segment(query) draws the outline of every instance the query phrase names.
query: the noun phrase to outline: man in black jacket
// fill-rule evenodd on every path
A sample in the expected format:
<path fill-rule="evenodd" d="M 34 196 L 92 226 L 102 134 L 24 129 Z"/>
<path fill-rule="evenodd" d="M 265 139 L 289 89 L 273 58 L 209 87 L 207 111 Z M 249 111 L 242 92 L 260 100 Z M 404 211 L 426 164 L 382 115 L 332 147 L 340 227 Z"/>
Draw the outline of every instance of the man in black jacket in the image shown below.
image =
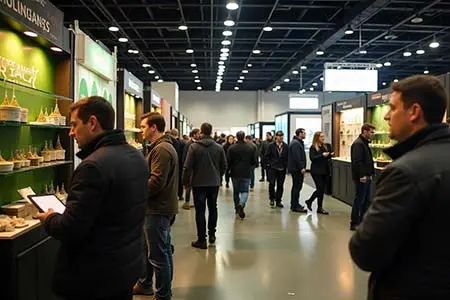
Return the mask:
<path fill-rule="evenodd" d="M 242 219 L 245 218 L 245 214 L 244 209 L 247 202 L 252 171 L 257 163 L 257 151 L 255 150 L 253 145 L 244 142 L 245 133 L 242 130 L 236 133 L 237 143 L 229 147 L 227 154 L 228 167 L 233 183 L 233 194 L 235 211 Z"/>
<path fill-rule="evenodd" d="M 306 132 L 304 128 L 300 128 L 295 131 L 295 136 L 289 145 L 288 158 L 288 171 L 292 176 L 291 202 L 290 207 L 291 211 L 301 213 L 308 212 L 299 202 L 300 192 L 301 191 L 304 179 L 304 175 L 306 171 L 306 155 L 303 141 L 306 137 Z"/>
<path fill-rule="evenodd" d="M 184 163 L 183 176 L 183 185 L 187 188 L 192 185 L 196 215 L 196 222 L 198 239 L 192 242 L 192 247 L 203 249 L 207 249 L 206 234 L 206 226 L 205 213 L 207 204 L 209 213 L 208 224 L 208 231 L 209 241 L 212 245 L 216 241 L 217 213 L 217 200 L 221 178 L 224 174 L 227 168 L 226 157 L 222 146 L 216 143 L 211 137 L 212 129 L 212 125 L 204 122 L 201 126 L 201 139 L 190 146 Z"/>
<path fill-rule="evenodd" d="M 267 173 L 267 166 L 264 160 L 265 160 L 265 155 L 270 144 L 273 141 L 272 134 L 271 132 L 267 132 L 266 135 L 266 140 L 262 142 L 259 150 L 260 150 L 261 171 L 261 179 L 258 181 L 263 182 L 265 181 L 265 173 Z"/>
<path fill-rule="evenodd" d="M 61 245 L 54 274 L 54 289 L 56 294 L 66 299 L 132 299 L 132 288 L 140 274 L 142 265 L 141 238 L 146 207 L 148 168 L 142 154 L 127 143 L 123 131 L 113 130 L 115 113 L 111 105 L 101 97 L 93 96 L 77 102 L 71 106 L 70 135 L 75 138 L 81 151 L 76 155 L 83 160 L 74 172 L 67 200 L 67 207 L 63 214 L 55 213 L 51 210 L 37 216 L 44 224 L 45 229 L 49 235 L 61 241 Z"/>
<path fill-rule="evenodd" d="M 182 170 L 183 166 L 182 163 L 183 163 L 182 159 L 185 147 L 186 144 L 185 144 L 184 140 L 180 138 L 178 129 L 171 129 L 169 133 L 170 137 L 171 137 L 173 146 L 175 149 L 178 157 L 179 167 L 179 173 L 178 171 L 179 177 L 178 181 L 179 183 L 177 189 L 178 200 L 182 201 L 183 200 L 183 187 L 181 183 Z"/>
<path fill-rule="evenodd" d="M 282 131 L 276 131 L 275 142 L 270 143 L 265 156 L 265 163 L 267 167 L 268 176 L 269 184 L 269 194 L 270 206 L 273 207 L 275 206 L 275 201 L 277 207 L 283 208 L 282 199 L 286 175 L 286 171 L 288 160 L 288 146 L 283 140 L 284 135 Z M 276 185 L 276 191 L 275 188 L 275 183 Z"/>
<path fill-rule="evenodd" d="M 355 186 L 356 195 L 352 206 L 350 230 L 355 230 L 363 218 L 365 213 L 367 210 L 372 192 L 371 193 L 372 182 L 372 178 L 374 174 L 374 163 L 371 150 L 369 144 L 373 137 L 375 128 L 372 124 L 364 124 L 361 129 L 361 134 L 353 143 L 351 147 L 351 162 L 352 176 Z"/>
<path fill-rule="evenodd" d="M 252 136 L 248 135 L 246 135 L 244 140 L 246 144 L 250 146 L 254 151 L 255 156 L 258 158 L 258 150 L 257 146 L 253 141 L 253 140 Z M 255 180 L 255 170 L 257 166 L 257 160 L 254 165 L 253 165 L 251 169 L 250 186 L 250 191 L 252 191 L 254 190 Z"/>
<path fill-rule="evenodd" d="M 200 129 L 196 128 L 194 128 L 190 133 L 190 139 L 186 144 L 184 148 L 182 160 L 182 166 L 184 166 L 185 159 L 190 146 L 198 140 L 200 139 Z M 194 206 L 190 204 L 190 200 L 192 191 L 192 187 L 188 187 L 185 191 L 185 202 L 182 207 L 182 208 L 186 210 L 190 210 L 190 208 Z M 180 185 L 182 185 L 182 181 L 180 181 Z M 182 170 L 181 168 L 181 172 L 182 174 Z"/>
<path fill-rule="evenodd" d="M 437 77 L 419 75 L 410 77 L 393 84 L 389 110 L 385 117 L 389 124 L 389 137 L 398 141 L 396 145 L 385 151 L 394 161 L 385 168 L 377 182 L 374 199 L 364 219 L 350 241 L 350 253 L 355 263 L 362 269 L 372 273 L 369 282 L 369 300 L 450 299 L 450 243 L 448 239 L 448 213 L 450 209 L 450 161 L 447 156 L 450 151 L 450 130 L 447 124 L 441 124 L 446 108 L 447 98 L 445 90 Z"/>

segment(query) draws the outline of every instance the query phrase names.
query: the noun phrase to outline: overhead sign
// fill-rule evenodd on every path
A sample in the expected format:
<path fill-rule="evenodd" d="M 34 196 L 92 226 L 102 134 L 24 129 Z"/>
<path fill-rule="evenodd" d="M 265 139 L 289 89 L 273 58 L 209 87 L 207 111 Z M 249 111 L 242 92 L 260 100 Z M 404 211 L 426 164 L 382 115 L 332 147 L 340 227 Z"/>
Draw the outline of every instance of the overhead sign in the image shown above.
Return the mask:
<path fill-rule="evenodd" d="M 157 94 L 152 91 L 151 96 L 151 103 L 152 105 L 157 107 L 161 107 L 161 97 Z"/>
<path fill-rule="evenodd" d="M 63 40 L 64 18 L 64 13 L 57 8 L 47 0 L 0 0 L 0 12 L 27 26 L 31 30 L 53 43 L 60 46 Z"/>
<path fill-rule="evenodd" d="M 367 107 L 372 107 L 377 105 L 381 105 L 385 104 L 389 102 L 392 90 L 390 89 L 388 89 L 386 90 L 371 94 L 368 98 L 369 99 Z"/>
<path fill-rule="evenodd" d="M 357 98 L 352 99 L 336 102 L 336 112 L 338 112 L 349 109 L 358 108 L 362 107 L 363 105 L 361 96 Z"/>
<path fill-rule="evenodd" d="M 138 98 L 143 98 L 143 93 L 144 85 L 142 81 L 141 81 L 135 76 L 131 73 L 125 70 L 124 71 L 124 89 L 130 93 L 135 95 Z"/>
<path fill-rule="evenodd" d="M 112 55 L 98 44 L 86 35 L 82 33 L 78 33 L 76 38 L 77 52 L 76 50 L 77 55 L 76 60 L 81 64 L 91 71 L 95 73 L 105 79 L 110 81 L 114 79 L 114 59 Z"/>

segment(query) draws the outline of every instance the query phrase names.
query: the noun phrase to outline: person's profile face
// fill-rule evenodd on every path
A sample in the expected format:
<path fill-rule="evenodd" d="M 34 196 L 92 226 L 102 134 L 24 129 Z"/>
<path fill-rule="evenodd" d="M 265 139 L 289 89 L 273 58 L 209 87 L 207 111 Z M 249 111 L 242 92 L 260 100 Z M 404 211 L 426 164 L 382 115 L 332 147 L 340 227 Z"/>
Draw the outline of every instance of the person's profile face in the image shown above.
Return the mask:
<path fill-rule="evenodd" d="M 394 91 L 391 95 L 389 105 L 389 109 L 384 118 L 388 123 L 389 127 L 389 137 L 394 140 L 401 141 L 405 140 L 412 132 L 412 124 L 410 120 L 410 113 L 408 109 L 404 107 L 404 103 L 401 97 L 401 93 Z"/>
<path fill-rule="evenodd" d="M 86 124 L 84 124 L 82 120 L 78 118 L 78 108 L 71 113 L 70 122 L 70 129 L 69 136 L 73 137 L 77 143 L 79 148 L 82 149 L 86 146 L 91 142 L 93 138 L 93 134 L 91 132 L 90 127 L 92 127 L 92 119 L 91 121 L 92 115 Z"/>

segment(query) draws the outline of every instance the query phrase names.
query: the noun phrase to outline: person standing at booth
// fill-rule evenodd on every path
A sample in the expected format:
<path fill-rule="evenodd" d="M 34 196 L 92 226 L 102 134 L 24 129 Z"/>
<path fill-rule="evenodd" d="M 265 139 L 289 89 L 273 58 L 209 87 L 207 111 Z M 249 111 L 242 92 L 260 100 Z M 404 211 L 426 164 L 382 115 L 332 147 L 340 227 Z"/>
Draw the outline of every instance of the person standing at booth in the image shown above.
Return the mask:
<path fill-rule="evenodd" d="M 295 135 L 293 139 L 289 145 L 288 160 L 288 171 L 292 177 L 291 202 L 290 207 L 291 211 L 301 213 L 308 212 L 299 202 L 300 192 L 302 188 L 304 180 L 304 175 L 306 172 L 306 155 L 303 141 L 306 137 L 306 132 L 304 128 L 300 128 L 296 130 Z"/>
<path fill-rule="evenodd" d="M 273 140 L 272 134 L 271 132 L 267 132 L 266 135 L 266 139 L 262 142 L 259 150 L 260 152 L 261 172 L 261 179 L 258 181 L 263 182 L 265 181 L 265 174 L 266 176 L 268 171 L 267 169 L 267 165 L 265 161 L 265 155 L 267 151 L 270 144 Z"/>

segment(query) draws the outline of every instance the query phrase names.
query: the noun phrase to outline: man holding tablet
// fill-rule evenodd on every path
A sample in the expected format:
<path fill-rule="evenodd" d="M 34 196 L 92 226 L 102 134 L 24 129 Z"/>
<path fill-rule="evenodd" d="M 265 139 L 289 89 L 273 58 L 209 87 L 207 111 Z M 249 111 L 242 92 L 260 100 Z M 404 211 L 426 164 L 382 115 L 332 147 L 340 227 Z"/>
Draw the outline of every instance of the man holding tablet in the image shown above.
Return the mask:
<path fill-rule="evenodd" d="M 71 125 L 70 136 L 74 137 L 81 151 L 76 155 L 83 160 L 74 172 L 64 212 L 60 214 L 51 209 L 37 216 L 44 225 L 48 234 L 61 242 L 54 277 L 54 292 L 65 299 L 101 300 L 131 300 L 133 286 L 140 274 L 142 265 L 141 237 L 146 207 L 148 167 L 142 153 L 127 143 L 123 131 L 113 130 L 115 121 L 115 113 L 111 105 L 101 97 L 93 96 L 74 103 L 71 108 Z"/>

